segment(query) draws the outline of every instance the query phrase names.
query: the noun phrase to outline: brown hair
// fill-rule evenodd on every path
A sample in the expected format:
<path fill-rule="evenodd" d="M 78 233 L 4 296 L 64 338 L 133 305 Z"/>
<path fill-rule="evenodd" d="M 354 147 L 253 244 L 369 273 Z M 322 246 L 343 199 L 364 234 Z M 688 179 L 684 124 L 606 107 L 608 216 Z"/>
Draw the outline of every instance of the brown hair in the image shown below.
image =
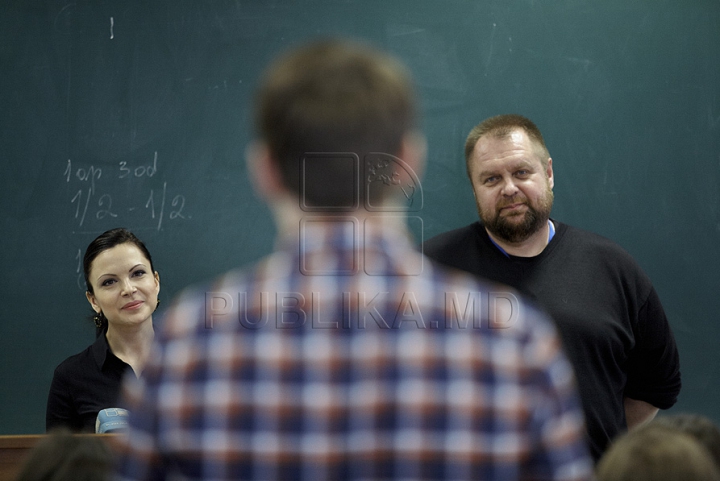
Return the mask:
<path fill-rule="evenodd" d="M 492 135 L 496 138 L 501 139 L 506 138 L 513 132 L 519 129 L 524 130 L 530 139 L 533 140 L 537 150 L 537 154 L 545 168 L 548 162 L 549 154 L 541 133 L 537 126 L 529 119 L 520 115 L 514 114 L 506 114 L 488 118 L 477 125 L 471 130 L 467 137 L 465 145 L 465 154 L 466 166 L 469 177 L 470 175 L 470 160 L 474 149 L 480 138 L 486 135 Z"/>
<path fill-rule="evenodd" d="M 255 121 L 259 136 L 267 145 L 273 157 L 278 163 L 284 184 L 291 192 L 300 193 L 301 163 L 305 153 L 354 153 L 361 162 L 365 154 L 375 152 L 395 155 L 399 152 L 404 135 L 415 127 L 415 101 L 411 81 L 405 70 L 398 62 L 386 55 L 362 45 L 338 40 L 322 40 L 293 51 L 281 57 L 269 67 L 261 81 L 256 103 Z M 330 161 L 314 169 L 311 183 L 305 180 L 304 199 L 315 204 L 343 203 L 348 197 L 348 184 L 337 179 L 347 177 L 347 163 Z"/>
<path fill-rule="evenodd" d="M 720 480 L 720 475 L 712 458 L 704 446 L 691 436 L 678 430 L 651 423 L 631 431 L 615 441 L 602 457 L 597 466 L 597 481 L 714 481 Z"/>
<path fill-rule="evenodd" d="M 681 413 L 677 414 L 660 416 L 652 421 L 652 425 L 658 425 L 676 429 L 690 435 L 702 444 L 712 456 L 719 469 L 720 469 L 720 428 L 713 421 L 706 417 L 696 414 Z"/>

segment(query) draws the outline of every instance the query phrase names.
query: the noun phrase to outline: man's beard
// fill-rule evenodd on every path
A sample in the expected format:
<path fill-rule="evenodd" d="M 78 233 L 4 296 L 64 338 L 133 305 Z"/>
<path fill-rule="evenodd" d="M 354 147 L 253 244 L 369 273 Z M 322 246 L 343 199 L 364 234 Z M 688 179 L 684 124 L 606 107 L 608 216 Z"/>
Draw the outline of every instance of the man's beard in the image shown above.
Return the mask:
<path fill-rule="evenodd" d="M 525 241 L 542 228 L 548 221 L 553 202 L 553 192 L 548 188 L 544 196 L 538 200 L 537 206 L 534 207 L 526 198 L 513 198 L 511 202 L 506 202 L 496 207 L 492 218 L 484 214 L 481 208 L 478 209 L 482 221 L 486 229 L 496 237 L 510 243 L 520 243 Z M 517 203 L 523 203 L 527 208 L 525 212 L 521 214 L 524 217 L 520 223 L 510 222 L 510 219 L 517 217 L 517 215 L 505 216 L 501 215 L 500 210 L 505 206 L 511 205 Z"/>

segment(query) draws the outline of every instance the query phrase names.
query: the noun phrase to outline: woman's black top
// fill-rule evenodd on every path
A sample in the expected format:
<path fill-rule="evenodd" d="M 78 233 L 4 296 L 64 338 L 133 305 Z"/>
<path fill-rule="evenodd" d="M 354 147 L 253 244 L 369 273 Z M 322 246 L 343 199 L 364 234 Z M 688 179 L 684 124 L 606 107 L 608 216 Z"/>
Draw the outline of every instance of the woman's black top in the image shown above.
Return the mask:
<path fill-rule="evenodd" d="M 132 370 L 129 365 L 114 355 L 110 349 L 104 331 L 95 342 L 83 351 L 66 359 L 55 370 L 48 397 L 46 416 L 46 430 L 62 426 L 77 432 L 95 432 L 95 423 L 99 411 L 106 408 L 118 407 L 119 395 L 122 380 L 127 370 Z"/>

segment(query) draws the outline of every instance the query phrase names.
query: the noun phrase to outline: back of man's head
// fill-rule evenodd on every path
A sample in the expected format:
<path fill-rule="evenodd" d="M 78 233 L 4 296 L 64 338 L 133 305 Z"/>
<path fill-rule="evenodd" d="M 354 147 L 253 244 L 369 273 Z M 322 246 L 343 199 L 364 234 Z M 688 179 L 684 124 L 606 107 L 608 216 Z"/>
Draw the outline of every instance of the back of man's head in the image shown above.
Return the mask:
<path fill-rule="evenodd" d="M 256 124 L 260 140 L 265 143 L 273 159 L 277 162 L 284 186 L 291 192 L 298 194 L 303 180 L 303 199 L 311 204 L 326 205 L 345 202 L 348 195 L 349 170 L 343 162 L 324 162 L 313 171 L 312 182 L 302 176 L 303 163 L 308 153 L 354 153 L 360 161 L 370 152 L 397 155 L 401 148 L 405 135 L 415 127 L 415 102 L 411 81 L 404 68 L 391 57 L 365 46 L 345 41 L 326 40 L 313 43 L 282 56 L 270 66 L 261 80 L 256 106 Z"/>
<path fill-rule="evenodd" d="M 720 427 L 710 419 L 702 415 L 687 413 L 680 413 L 661 416 L 652 421 L 652 425 L 659 425 L 671 428 L 676 429 L 690 435 L 701 443 L 713 457 L 717 466 L 720 470 Z"/>
<path fill-rule="evenodd" d="M 664 426 L 650 424 L 633 430 L 616 440 L 600 460 L 597 467 L 597 477 L 599 481 L 720 481 L 720 475 L 710 453 L 693 437 L 678 430 Z"/>

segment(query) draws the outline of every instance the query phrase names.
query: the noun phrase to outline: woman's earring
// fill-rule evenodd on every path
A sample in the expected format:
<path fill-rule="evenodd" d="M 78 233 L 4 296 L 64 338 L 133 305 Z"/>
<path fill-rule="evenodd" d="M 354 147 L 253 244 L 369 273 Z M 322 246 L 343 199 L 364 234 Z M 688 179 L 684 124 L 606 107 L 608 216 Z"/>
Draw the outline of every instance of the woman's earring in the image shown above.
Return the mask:
<path fill-rule="evenodd" d="M 94 324 L 95 324 L 97 328 L 101 328 L 103 325 L 103 321 L 104 315 L 103 317 L 102 312 L 97 312 L 93 318 Z"/>

